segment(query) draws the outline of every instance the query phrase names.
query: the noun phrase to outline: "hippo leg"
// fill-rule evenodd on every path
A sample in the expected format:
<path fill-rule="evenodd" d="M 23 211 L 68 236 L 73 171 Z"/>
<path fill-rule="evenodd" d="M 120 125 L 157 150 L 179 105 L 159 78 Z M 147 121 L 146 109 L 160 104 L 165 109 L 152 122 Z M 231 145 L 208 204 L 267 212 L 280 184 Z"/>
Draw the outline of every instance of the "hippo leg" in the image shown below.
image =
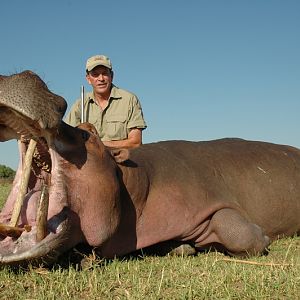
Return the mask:
<path fill-rule="evenodd" d="M 225 208 L 218 211 L 214 214 L 211 220 L 208 231 L 208 235 L 206 239 L 201 241 L 201 243 L 211 241 L 212 245 L 216 242 L 224 247 L 225 247 L 227 253 L 234 256 L 246 256 L 257 255 L 265 253 L 270 242 L 269 236 L 264 235 L 263 230 L 257 225 L 249 222 L 234 209 Z"/>

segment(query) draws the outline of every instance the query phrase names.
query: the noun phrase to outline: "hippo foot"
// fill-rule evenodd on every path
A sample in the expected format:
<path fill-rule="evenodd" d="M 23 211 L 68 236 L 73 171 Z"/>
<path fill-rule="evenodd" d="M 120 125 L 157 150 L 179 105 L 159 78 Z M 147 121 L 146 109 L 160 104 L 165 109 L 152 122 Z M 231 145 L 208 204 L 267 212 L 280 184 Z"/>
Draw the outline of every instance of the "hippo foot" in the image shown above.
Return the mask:
<path fill-rule="evenodd" d="M 195 255 L 197 253 L 196 249 L 189 244 L 183 244 L 173 249 L 168 253 L 169 255 L 182 256 L 186 256 Z"/>

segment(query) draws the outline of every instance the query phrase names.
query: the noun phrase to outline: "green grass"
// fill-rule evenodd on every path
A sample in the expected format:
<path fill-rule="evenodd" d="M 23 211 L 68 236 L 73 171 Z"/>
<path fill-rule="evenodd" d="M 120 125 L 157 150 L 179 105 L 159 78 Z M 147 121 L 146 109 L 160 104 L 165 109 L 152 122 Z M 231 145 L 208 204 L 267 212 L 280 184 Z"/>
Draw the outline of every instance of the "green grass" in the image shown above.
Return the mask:
<path fill-rule="evenodd" d="M 283 239 L 273 243 L 269 255 L 240 261 L 225 256 L 219 253 L 211 253 L 188 257 L 176 257 L 172 256 L 158 257 L 151 256 L 108 261 L 95 258 L 91 255 L 86 260 L 86 269 L 82 270 L 75 264 L 66 268 L 56 265 L 51 269 L 37 268 L 26 271 L 19 269 L 13 271 L 7 268 L 0 271 L 0 299 L 300 299 L 300 237 Z M 0 204 L 8 194 L 10 186 L 1 186 L 0 191 Z"/>
<path fill-rule="evenodd" d="M 2 208 L 9 193 L 11 188 L 11 184 L 6 182 L 0 182 L 0 208 Z"/>

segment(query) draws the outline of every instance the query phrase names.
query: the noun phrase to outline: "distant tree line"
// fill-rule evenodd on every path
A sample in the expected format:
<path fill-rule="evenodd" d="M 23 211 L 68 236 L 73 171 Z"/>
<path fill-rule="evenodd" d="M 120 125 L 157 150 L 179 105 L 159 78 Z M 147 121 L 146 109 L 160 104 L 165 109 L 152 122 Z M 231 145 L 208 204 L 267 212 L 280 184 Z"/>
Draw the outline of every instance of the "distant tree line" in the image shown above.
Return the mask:
<path fill-rule="evenodd" d="M 0 165 L 0 178 L 9 179 L 13 179 L 15 175 L 16 172 L 12 169 L 11 168 L 4 165 Z"/>

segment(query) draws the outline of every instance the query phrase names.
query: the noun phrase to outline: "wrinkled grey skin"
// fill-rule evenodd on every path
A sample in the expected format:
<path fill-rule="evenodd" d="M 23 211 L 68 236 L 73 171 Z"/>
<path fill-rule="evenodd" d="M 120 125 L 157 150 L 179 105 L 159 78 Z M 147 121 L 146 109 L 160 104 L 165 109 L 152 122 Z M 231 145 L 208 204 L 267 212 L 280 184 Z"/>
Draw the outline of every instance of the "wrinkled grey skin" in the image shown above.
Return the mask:
<path fill-rule="evenodd" d="M 0 141 L 15 138 L 33 138 L 38 141 L 37 149 L 42 157 L 34 161 L 27 193 L 18 226 L 32 225 L 32 231 L 22 234 L 20 238 L 3 237 L 0 243 L 0 265 L 50 264 L 55 261 L 58 256 L 80 243 L 85 243 L 95 248 L 98 255 L 109 258 L 124 255 L 139 249 L 155 245 L 176 245 L 189 245 L 196 251 L 212 247 L 235 256 L 246 256 L 264 253 L 270 243 L 277 238 L 299 234 L 300 228 L 300 151 L 293 147 L 261 142 L 255 142 L 236 139 L 226 139 L 204 142 L 170 141 L 147 144 L 129 151 L 123 149 L 115 150 L 107 149 L 99 139 L 93 126 L 89 124 L 83 124 L 78 128 L 74 128 L 61 121 L 67 105 L 62 98 L 50 92 L 38 76 L 29 71 L 0 79 Z M 49 183 L 48 236 L 38 243 L 34 236 L 36 209 L 42 182 Z M 20 164 L 11 192 L 0 215 L 0 223 L 9 223 L 13 205 L 20 182 L 20 177 L 27 141 L 20 143 Z M 51 166 L 51 174 L 39 168 L 41 160 Z"/>
<path fill-rule="evenodd" d="M 19 123 L 19 127 L 23 126 L 25 128 L 28 126 L 33 133 L 36 127 L 40 128 L 37 130 L 55 128 L 59 125 L 67 107 L 65 100 L 61 97 L 50 92 L 45 84 L 37 75 L 30 71 L 26 71 L 12 76 L 0 76 L 0 101 L 1 109 L 0 114 L 1 126 L 5 125 L 6 120 L 17 117 Z M 7 127 L 3 128 L 0 127 L 0 142 L 10 139 L 6 137 L 8 131 L 12 134 L 12 138 L 17 138 L 19 134 L 13 135 L 14 130 L 10 130 Z M 26 94 L 26 98 L 22 96 Z"/>

